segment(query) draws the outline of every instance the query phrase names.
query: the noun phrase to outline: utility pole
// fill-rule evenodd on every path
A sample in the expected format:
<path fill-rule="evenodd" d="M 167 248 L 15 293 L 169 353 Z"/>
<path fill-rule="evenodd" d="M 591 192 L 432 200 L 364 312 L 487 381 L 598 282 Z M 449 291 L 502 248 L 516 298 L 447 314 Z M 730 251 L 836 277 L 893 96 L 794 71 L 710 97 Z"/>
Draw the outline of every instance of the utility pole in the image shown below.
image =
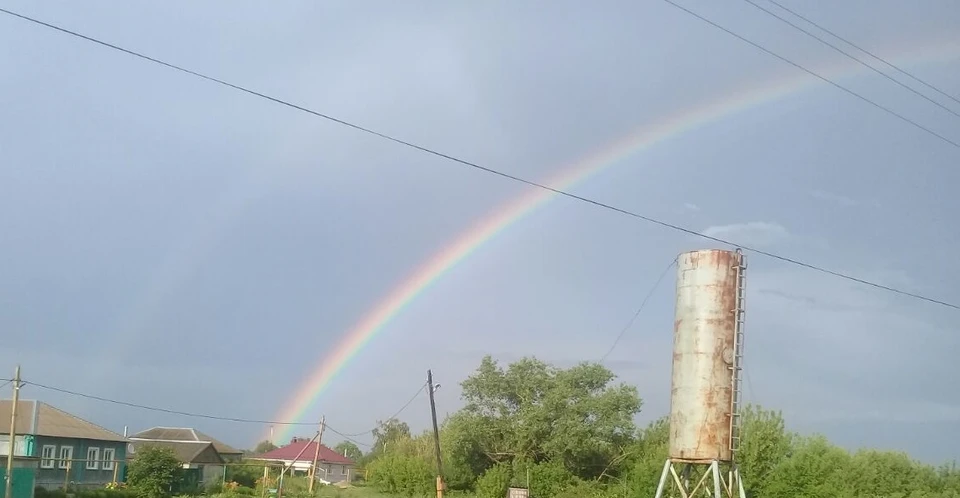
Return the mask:
<path fill-rule="evenodd" d="M 317 444 L 311 468 L 309 486 L 308 492 L 312 495 L 316 478 L 316 472 L 320 451 L 320 447 L 325 426 L 325 415 L 321 418 L 319 431 L 317 439 Z"/>
<path fill-rule="evenodd" d="M 282 468 L 278 479 L 277 498 L 282 498 L 283 490 L 283 481 L 286 471 L 293 467 L 299 460 L 308 447 L 313 441 L 319 437 L 320 433 L 319 431 L 317 434 L 312 437 L 296 456 L 290 464 L 291 465 L 286 465 Z"/>
<path fill-rule="evenodd" d="M 432 371 L 428 369 L 427 374 L 427 381 L 429 389 L 429 397 L 432 419 L 437 469 L 436 486 L 437 498 L 443 498 L 444 484 L 442 474 L 442 464 L 440 444 L 439 434 L 434 394 L 437 387 L 433 381 Z"/>
<path fill-rule="evenodd" d="M 6 467 L 4 497 L 9 498 L 12 496 L 12 479 L 14 458 L 16 442 L 16 420 L 20 386 L 21 382 L 20 371 L 20 366 L 18 365 L 15 370 L 15 375 L 13 381 L 13 389 L 9 438 L 9 446 Z"/>

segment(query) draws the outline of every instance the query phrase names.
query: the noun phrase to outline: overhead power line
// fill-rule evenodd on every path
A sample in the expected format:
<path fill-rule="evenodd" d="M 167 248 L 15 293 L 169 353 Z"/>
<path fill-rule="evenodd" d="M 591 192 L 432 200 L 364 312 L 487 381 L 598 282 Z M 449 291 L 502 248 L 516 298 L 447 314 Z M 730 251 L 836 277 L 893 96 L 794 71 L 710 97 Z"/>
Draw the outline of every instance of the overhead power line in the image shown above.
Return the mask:
<path fill-rule="evenodd" d="M 898 72 L 953 101 L 960 104 L 960 99 L 948 93 L 881 57 L 856 44 L 848 39 L 841 36 L 812 20 L 774 0 L 767 0 L 772 4 L 802 20 L 816 27 L 822 31 L 866 54 Z"/>
<path fill-rule="evenodd" d="M 103 397 L 30 381 L 22 381 L 22 386 L 32 386 L 51 391 L 92 400 L 139 409 L 188 417 L 230 422 L 269 425 L 296 426 L 316 426 L 315 422 L 280 421 L 221 416 L 177 410 L 154 406 L 140 404 Z M 368 444 L 351 439 L 351 437 L 363 435 L 372 432 L 374 429 L 354 434 L 344 433 L 332 427 L 328 424 L 324 424 L 326 429 L 358 444 L 369 446 Z M 423 384 L 412 398 L 390 418 L 394 418 L 404 411 L 423 390 L 427 384 Z"/>
<path fill-rule="evenodd" d="M 751 40 L 671 0 L 663 0 L 663 1 L 688 14 L 776 58 L 801 70 L 834 87 L 891 115 L 955 147 L 960 149 L 960 142 L 955 141 L 913 120 L 898 112 L 856 92 L 818 73 Z"/>
<path fill-rule="evenodd" d="M 241 423 L 294 426 L 313 426 L 317 423 L 311 422 L 296 422 L 263 420 L 221 416 L 182 411 L 112 399 L 84 393 L 30 381 L 24 381 L 23 385 L 27 386 L 31 385 L 43 389 L 84 398 L 128 407 L 189 417 Z"/>
<path fill-rule="evenodd" d="M 407 147 L 469 167 L 592 205 L 677 231 L 761 255 L 798 266 L 908 297 L 951 308 L 960 310 L 960 305 L 910 292 L 857 277 L 717 237 L 710 236 L 691 229 L 660 220 L 507 173 L 397 138 L 314 110 L 191 70 L 51 24 L 1 8 L 0 12 L 86 40 L 152 62 L 274 102 L 354 129 Z M 669 0 L 664 1 L 800 69 L 925 131 L 958 148 L 959 144 L 869 99 L 767 49 Z"/>
<path fill-rule="evenodd" d="M 867 68 L 890 81 L 946 111 L 956 117 L 960 117 L 960 113 L 948 107 L 884 72 L 858 58 L 837 46 L 783 17 L 760 5 L 753 0 L 742 0 L 758 9 L 827 46 L 850 59 Z"/>
<path fill-rule="evenodd" d="M 426 381 L 415 394 L 398 410 L 392 415 L 388 418 L 383 420 L 387 420 L 396 419 L 408 407 L 415 401 L 424 390 L 427 386 Z M 369 429 L 369 430 L 357 433 L 349 434 L 336 433 L 340 435 L 346 437 L 355 437 L 360 436 L 371 433 L 377 428 Z"/>
<path fill-rule="evenodd" d="M 630 319 L 621 330 L 607 351 L 600 359 L 601 363 L 606 360 L 609 355 L 613 352 L 621 339 L 632 326 L 643 310 L 647 303 L 671 268 L 677 263 L 677 258 L 674 258 L 661 273 L 641 302 L 638 308 Z"/>

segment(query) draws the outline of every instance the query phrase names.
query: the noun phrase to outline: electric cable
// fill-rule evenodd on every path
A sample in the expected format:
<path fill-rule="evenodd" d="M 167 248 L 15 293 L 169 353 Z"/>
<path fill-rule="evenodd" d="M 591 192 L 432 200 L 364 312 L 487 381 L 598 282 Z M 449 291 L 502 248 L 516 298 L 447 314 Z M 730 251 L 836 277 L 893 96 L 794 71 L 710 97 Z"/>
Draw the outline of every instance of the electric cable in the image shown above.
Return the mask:
<path fill-rule="evenodd" d="M 669 264 L 661 273 L 641 302 L 638 308 L 630 319 L 620 331 L 608 350 L 599 360 L 600 363 L 604 362 L 607 358 L 615 349 L 621 339 L 624 335 L 632 326 L 645 307 L 648 301 L 654 293 L 663 279 L 669 271 L 677 262 L 677 258 L 673 258 Z"/>
<path fill-rule="evenodd" d="M 298 422 L 276 421 L 220 416 L 190 412 L 128 402 L 79 392 L 30 381 L 22 381 L 23 386 L 31 385 L 43 389 L 79 397 L 128 407 L 189 417 L 231 422 L 274 425 L 297 426 L 315 426 L 316 422 Z"/>
<path fill-rule="evenodd" d="M 960 99 L 948 93 L 881 57 L 856 44 L 848 39 L 843 37 L 828 29 L 822 25 L 810 19 L 774 0 L 767 0 L 772 4 L 802 20 L 816 27 L 822 31 L 847 44 L 879 61 L 898 72 L 953 101 L 960 104 Z"/>
<path fill-rule="evenodd" d="M 803 33 L 867 68 L 881 76 L 922 98 L 928 101 L 960 119 L 960 113 L 950 108 L 922 93 L 882 71 L 856 57 L 824 39 L 808 31 L 787 19 L 758 4 L 753 0 L 742 0 L 745 2 Z"/>
<path fill-rule="evenodd" d="M 241 423 L 290 426 L 315 426 L 316 422 L 300 422 L 267 420 L 233 417 L 221 416 L 176 410 L 118 400 L 39 383 L 25 380 L 20 382 L 22 387 L 31 385 L 42 389 L 78 397 L 139 409 L 177 415 L 194 418 Z M 369 433 L 374 429 L 356 434 L 344 433 L 325 423 L 324 428 L 357 444 L 368 446 L 372 446 L 350 438 Z M 424 383 L 413 397 L 390 418 L 394 418 L 404 411 L 423 390 L 427 384 Z"/>
<path fill-rule="evenodd" d="M 812 270 L 904 296 L 959 310 L 960 305 L 870 281 L 840 272 L 734 242 L 707 235 L 694 230 L 660 220 L 556 188 L 488 167 L 420 145 L 280 99 L 145 55 L 119 46 L 14 12 L 0 8 L 0 12 L 86 40 L 200 78 L 310 114 L 398 144 L 475 169 L 557 194 L 572 199 L 704 239 L 709 240 Z M 663 0 L 675 7 L 690 14 L 767 53 L 790 64 L 847 93 L 895 116 L 960 149 L 960 144 L 845 87 L 821 75 L 767 49 L 670 0 Z"/>
<path fill-rule="evenodd" d="M 424 390 L 427 386 L 426 381 L 420 388 L 403 406 L 387 419 L 383 419 L 388 421 L 397 418 L 408 407 L 415 401 Z M 335 431 L 338 434 L 345 437 L 355 437 L 364 435 L 373 432 L 376 428 L 357 433 L 349 434 L 345 434 Z"/>
<path fill-rule="evenodd" d="M 663 0 L 663 1 L 688 14 L 699 19 L 752 46 L 811 75 L 824 82 L 901 120 L 959 149 L 960 143 L 945 136 L 896 111 L 860 94 L 855 91 L 836 82 L 786 57 L 776 53 L 769 49 L 677 3 L 673 0 Z"/>

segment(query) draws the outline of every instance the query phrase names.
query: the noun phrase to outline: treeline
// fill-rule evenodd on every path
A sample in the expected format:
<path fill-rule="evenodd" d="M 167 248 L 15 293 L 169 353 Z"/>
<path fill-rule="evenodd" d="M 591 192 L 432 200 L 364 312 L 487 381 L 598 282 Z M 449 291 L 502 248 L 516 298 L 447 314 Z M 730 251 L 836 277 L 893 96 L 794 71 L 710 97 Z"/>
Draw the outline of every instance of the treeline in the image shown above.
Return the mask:
<path fill-rule="evenodd" d="M 632 421 L 643 405 L 635 387 L 616 383 L 614 374 L 599 364 L 584 363 L 568 369 L 559 369 L 528 357 L 503 368 L 487 356 L 476 372 L 462 383 L 465 407 L 444 421 L 440 432 L 444 473 L 449 491 L 477 494 L 478 498 L 504 498 L 507 486 L 529 487 L 531 498 L 653 497 L 667 452 L 669 427 L 665 417 L 639 430 Z M 960 472 L 954 464 L 935 467 L 916 462 L 904 453 L 865 450 L 851 453 L 818 436 L 803 437 L 788 430 L 780 413 L 749 406 L 744 415 L 744 443 L 737 455 L 748 496 L 768 498 L 925 498 L 960 497 Z M 432 433 L 412 435 L 406 423 L 393 419 L 379 423 L 372 451 L 360 459 L 370 485 L 387 494 L 407 496 L 433 496 L 436 469 Z"/>

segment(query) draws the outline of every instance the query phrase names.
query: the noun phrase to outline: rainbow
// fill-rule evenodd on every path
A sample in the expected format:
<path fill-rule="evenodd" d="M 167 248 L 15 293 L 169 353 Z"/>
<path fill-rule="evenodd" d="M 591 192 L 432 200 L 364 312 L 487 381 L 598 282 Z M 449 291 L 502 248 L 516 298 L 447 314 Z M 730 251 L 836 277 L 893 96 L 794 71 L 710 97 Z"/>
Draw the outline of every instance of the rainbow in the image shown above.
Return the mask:
<path fill-rule="evenodd" d="M 310 374 L 276 416 L 276 420 L 291 422 L 300 420 L 348 363 L 400 313 L 449 270 L 470 256 L 481 246 L 537 208 L 556 198 L 557 194 L 533 187 L 529 192 L 499 208 L 460 234 L 414 271 L 353 326 L 320 362 L 320 367 Z M 560 174 L 543 183 L 565 191 L 630 156 L 644 151 L 667 140 L 740 112 L 776 101 L 800 91 L 826 85 L 822 81 L 806 74 L 773 81 L 758 88 L 750 88 L 703 105 L 694 106 L 633 130 L 622 138 L 565 167 Z M 920 56 L 896 57 L 897 62 L 914 64 L 949 61 L 960 57 L 960 43 L 936 44 L 937 50 L 923 49 Z M 861 66 L 849 62 L 816 71 L 833 79 L 855 76 L 867 70 Z M 294 426 L 286 425 L 279 431 L 278 440 L 288 440 Z"/>

